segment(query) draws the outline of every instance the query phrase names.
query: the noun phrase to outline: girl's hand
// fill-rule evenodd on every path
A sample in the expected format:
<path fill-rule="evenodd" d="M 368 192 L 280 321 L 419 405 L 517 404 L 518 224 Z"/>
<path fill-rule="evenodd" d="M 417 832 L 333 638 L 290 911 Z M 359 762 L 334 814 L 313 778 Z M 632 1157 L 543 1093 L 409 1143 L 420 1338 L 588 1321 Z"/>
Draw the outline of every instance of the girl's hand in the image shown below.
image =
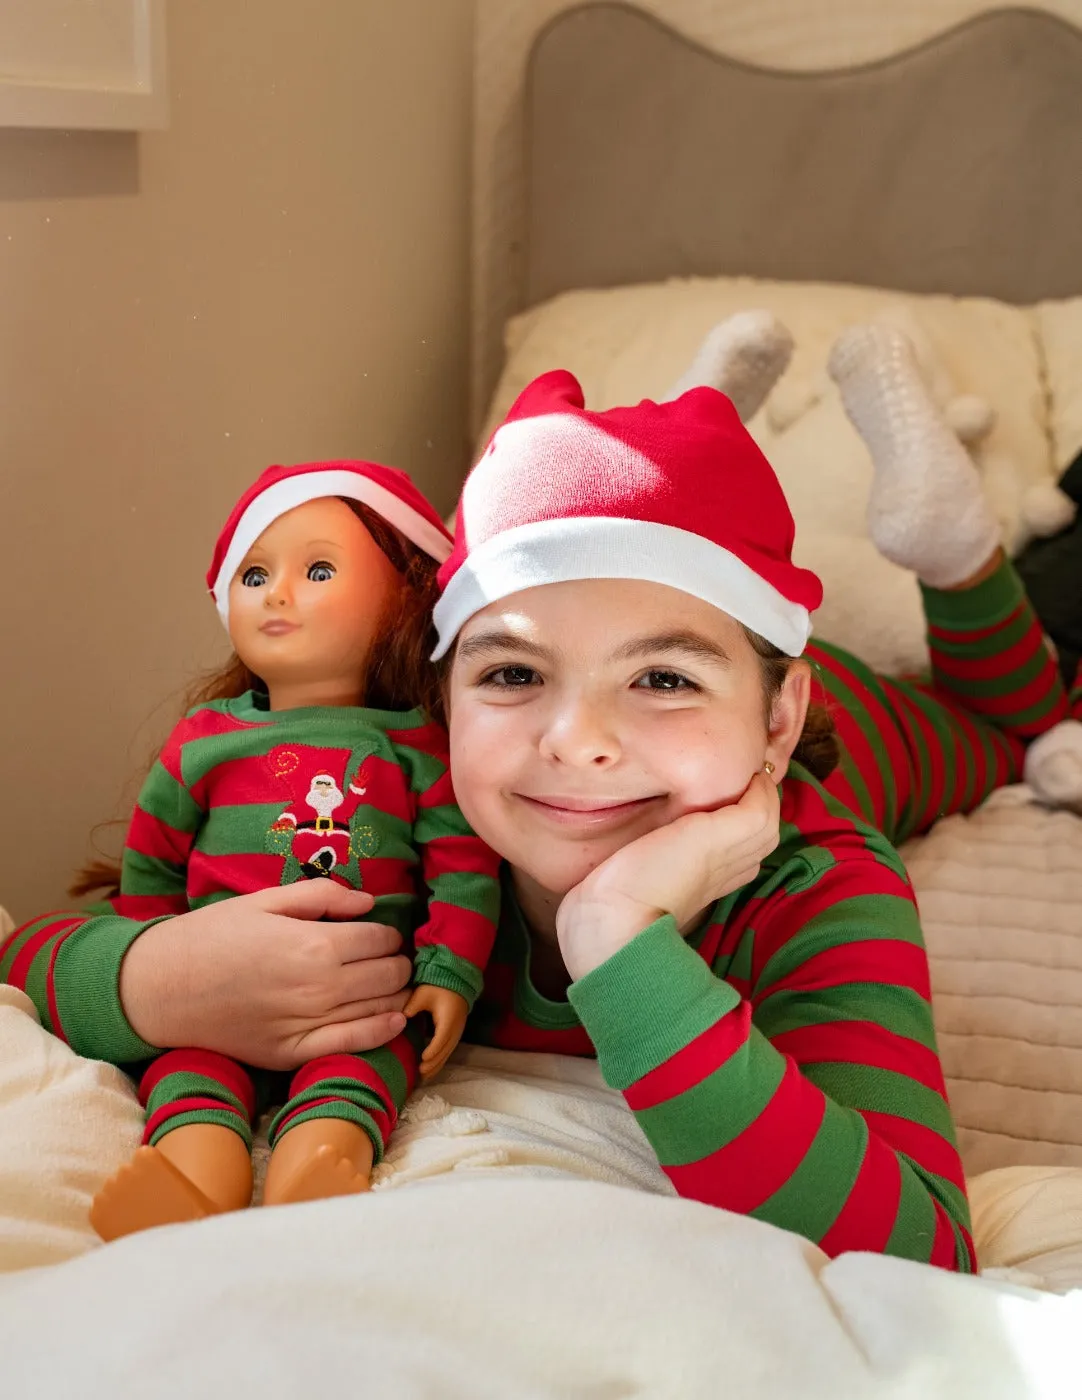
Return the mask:
<path fill-rule="evenodd" d="M 557 915 L 557 933 L 566 968 L 575 981 L 601 964 L 664 914 L 672 914 L 681 932 L 689 932 L 703 911 L 717 900 L 749 883 L 758 872 L 761 861 L 779 844 L 780 796 L 773 778 L 757 772 L 739 801 L 711 812 L 690 813 L 635 840 L 611 856 L 565 896 Z"/>
<path fill-rule="evenodd" d="M 371 895 L 317 879 L 223 901 L 154 924 L 133 942 L 121 966 L 119 989 L 122 1007 L 135 1032 L 155 1047 L 204 1047 L 260 1067 L 287 1070 L 324 1054 L 365 1051 L 386 1043 L 403 1030 L 411 961 L 400 953 L 401 937 L 392 927 L 361 921 L 375 903 Z"/>

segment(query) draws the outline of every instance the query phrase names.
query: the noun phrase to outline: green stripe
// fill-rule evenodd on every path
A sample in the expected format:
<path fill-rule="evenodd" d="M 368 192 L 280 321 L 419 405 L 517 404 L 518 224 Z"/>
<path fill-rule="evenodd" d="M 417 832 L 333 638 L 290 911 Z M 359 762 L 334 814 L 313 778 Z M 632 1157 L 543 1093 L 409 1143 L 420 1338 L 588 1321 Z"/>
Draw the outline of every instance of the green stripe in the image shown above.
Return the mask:
<path fill-rule="evenodd" d="M 1037 679 L 1047 666 L 1054 664 L 1042 643 L 1031 658 L 998 677 L 967 677 L 963 678 L 936 672 L 936 687 L 959 697 L 980 700 L 984 697 L 997 699 L 1010 696 Z"/>
<path fill-rule="evenodd" d="M 177 831 L 188 833 L 195 831 L 203 819 L 204 814 L 185 786 L 174 778 L 158 759 L 153 766 L 139 795 L 137 806 L 149 816 Z"/>
<path fill-rule="evenodd" d="M 67 930 L 56 934 L 47 940 L 34 956 L 27 974 L 24 990 L 37 1009 L 43 1026 L 49 1032 L 55 1031 L 49 1008 L 48 991 L 48 970 L 54 948 L 66 938 Z"/>
<path fill-rule="evenodd" d="M 835 1222 L 847 1200 L 859 1173 L 867 1147 L 869 1132 L 866 1124 L 859 1114 L 842 1108 L 828 1099 L 823 1120 L 803 1159 L 785 1183 L 750 1214 L 756 1217 L 819 1242 Z"/>
<path fill-rule="evenodd" d="M 456 907 L 468 910 L 488 918 L 494 923 L 498 917 L 500 892 L 499 883 L 496 877 L 479 873 L 461 871 L 442 874 L 429 882 L 430 897 Z"/>
<path fill-rule="evenodd" d="M 239 1117 L 225 1108 L 204 1108 L 182 1111 L 159 1125 L 149 1139 L 149 1145 L 156 1146 L 165 1136 L 180 1128 L 193 1125 L 214 1125 L 228 1128 L 236 1132 L 249 1149 L 252 1144 L 252 1129 L 243 1115 Z"/>
<path fill-rule="evenodd" d="M 121 889 L 124 894 L 145 896 L 183 894 L 186 888 L 186 867 L 125 848 L 122 863 Z"/>
<path fill-rule="evenodd" d="M 1012 564 L 1005 560 L 1001 566 L 975 587 L 959 590 L 939 590 L 924 584 L 920 585 L 925 616 L 931 626 L 952 631 L 967 631 L 982 630 L 1002 622 L 1019 606 L 1027 603 L 1024 586 Z"/>
<path fill-rule="evenodd" d="M 418 811 L 414 829 L 414 839 L 419 842 L 426 842 L 445 837 L 473 836 L 472 831 L 458 807 L 454 805 L 443 805 L 429 808 L 422 808 Z"/>
<path fill-rule="evenodd" d="M 664 1168 L 697 1162 L 731 1143 L 760 1116 L 776 1092 L 785 1071 L 785 1060 L 753 1034 L 751 1039 L 703 1081 L 652 1108 L 636 1110 L 636 1117 Z"/>
<path fill-rule="evenodd" d="M 447 771 L 446 764 L 434 756 L 404 743 L 397 742 L 392 744 L 395 755 L 408 776 L 411 790 L 416 794 L 427 792 Z"/>
<path fill-rule="evenodd" d="M 757 992 L 783 980 L 820 952 L 870 941 L 891 940 L 924 949 L 924 941 L 915 907 L 909 899 L 889 894 L 864 894 L 839 901 L 810 920 L 769 959 L 756 981 Z"/>
<path fill-rule="evenodd" d="M 444 988 L 456 993 L 464 998 L 471 1010 L 483 986 L 483 975 L 480 969 L 466 959 L 457 955 L 443 945 L 429 944 L 420 948 L 416 953 L 414 967 L 414 981 L 416 985 L 429 985 Z"/>
<path fill-rule="evenodd" d="M 927 1262 L 930 1257 L 936 1229 L 935 1209 L 932 1198 L 904 1156 L 899 1156 L 901 1171 L 901 1190 L 894 1224 L 884 1249 L 885 1254 Z"/>
<path fill-rule="evenodd" d="M 941 1095 L 907 1075 L 891 1070 L 855 1063 L 814 1062 L 801 1064 L 802 1073 L 838 1103 L 853 1109 L 885 1113 L 933 1130 L 953 1149 L 955 1144 L 952 1120 L 946 1101 Z"/>
<path fill-rule="evenodd" d="M 568 1001 L 578 1015 L 596 1049 L 602 1073 L 610 1087 L 623 1090 L 669 1058 L 739 1005 L 740 999 L 734 988 L 716 978 L 704 960 L 679 937 L 673 917 L 666 915 L 636 936 L 632 941 L 568 988 Z"/>
<path fill-rule="evenodd" d="M 883 983 L 851 982 L 819 993 L 801 989 L 775 992 L 764 998 L 755 1008 L 754 1020 L 757 1027 L 771 1039 L 788 1031 L 832 1023 L 873 1021 L 893 1033 L 916 1041 L 930 1050 L 937 1051 L 930 1010 L 927 1002 L 911 989 Z"/>
<path fill-rule="evenodd" d="M 157 1084 L 148 1099 L 148 1113 L 153 1114 L 160 1108 L 190 1097 L 210 1097 L 232 1106 L 247 1120 L 247 1110 L 242 1100 L 218 1080 L 204 1073 L 188 1071 L 178 1071 L 165 1075 Z"/>

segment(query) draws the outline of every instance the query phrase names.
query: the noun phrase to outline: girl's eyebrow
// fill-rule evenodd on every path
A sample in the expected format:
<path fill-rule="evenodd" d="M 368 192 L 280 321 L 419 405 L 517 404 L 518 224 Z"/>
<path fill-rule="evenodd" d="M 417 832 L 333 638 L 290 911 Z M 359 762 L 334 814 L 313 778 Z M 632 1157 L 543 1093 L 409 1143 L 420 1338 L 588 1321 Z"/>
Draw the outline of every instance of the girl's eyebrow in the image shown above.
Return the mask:
<path fill-rule="evenodd" d="M 615 659 L 624 660 L 648 658 L 677 654 L 694 657 L 707 662 L 728 667 L 732 665 L 732 658 L 722 645 L 694 631 L 680 629 L 635 639 L 618 648 L 614 655 Z"/>
<path fill-rule="evenodd" d="M 506 654 L 525 655 L 539 659 L 548 659 L 552 652 L 539 644 L 516 636 L 505 631 L 493 631 L 475 634 L 461 642 L 457 654 L 464 660 L 470 660 L 480 655 Z"/>

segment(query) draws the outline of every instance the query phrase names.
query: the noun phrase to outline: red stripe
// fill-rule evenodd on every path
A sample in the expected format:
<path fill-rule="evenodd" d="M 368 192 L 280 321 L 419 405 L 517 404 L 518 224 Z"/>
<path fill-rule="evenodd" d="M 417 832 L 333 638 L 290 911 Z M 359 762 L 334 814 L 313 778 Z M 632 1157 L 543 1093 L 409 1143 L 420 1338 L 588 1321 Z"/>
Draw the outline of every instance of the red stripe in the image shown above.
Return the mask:
<path fill-rule="evenodd" d="M 220 1085 L 240 1100 L 251 1119 L 255 1112 L 255 1094 L 251 1078 L 245 1069 L 235 1061 L 217 1052 L 200 1049 L 183 1048 L 168 1051 L 158 1057 L 144 1073 L 139 1088 L 140 1100 L 145 1106 L 151 1095 L 165 1077 L 177 1073 L 201 1075 Z"/>
<path fill-rule="evenodd" d="M 892 1148 L 906 1155 L 923 1168 L 943 1178 L 965 1192 L 965 1181 L 959 1156 L 955 1148 L 933 1129 L 924 1124 L 916 1123 L 889 1113 L 866 1110 L 860 1110 L 871 1131 Z"/>
<path fill-rule="evenodd" d="M 818 1131 L 826 1110 L 826 1097 L 802 1076 L 792 1060 L 786 1060 L 782 1081 L 757 1118 L 730 1143 L 697 1162 L 682 1166 L 663 1166 L 679 1195 L 744 1214 L 756 1209 L 786 1184 L 804 1159 Z"/>
<path fill-rule="evenodd" d="M 114 897 L 108 901 L 111 908 L 117 915 L 139 921 L 143 921 L 172 914 L 188 913 L 190 908 L 186 894 L 179 893 L 171 895 L 142 895 L 122 894 Z"/>
<path fill-rule="evenodd" d="M 447 770 L 424 792 L 419 796 L 419 806 L 423 809 L 456 804 L 456 799 L 449 770 Z"/>
<path fill-rule="evenodd" d="M 999 646 L 994 651 L 957 655 L 944 653 L 933 648 L 931 654 L 933 673 L 958 680 L 998 680 L 1027 665 L 1040 648 L 1050 666 L 1055 666 L 1044 642 L 1043 635 L 1035 621 L 1017 641 L 1006 647 Z"/>
<path fill-rule="evenodd" d="M 239 894 L 250 893 L 276 887 L 280 884 L 284 861 L 281 855 L 258 853 L 211 855 L 194 848 L 188 868 L 188 896 L 191 903 L 223 891 Z"/>
<path fill-rule="evenodd" d="M 86 922 L 85 916 L 74 915 L 57 924 L 49 924 L 28 939 L 15 958 L 8 977 L 8 983 L 25 992 L 26 980 L 34 960 L 38 953 L 50 939 L 63 932 L 72 932 L 76 926 Z"/>
<path fill-rule="evenodd" d="M 244 1121 L 243 1115 L 232 1105 L 218 1099 L 193 1096 L 163 1105 L 147 1118 L 143 1141 L 147 1143 L 162 1124 L 175 1117 L 191 1112 L 207 1110 L 224 1111 L 234 1116 L 240 1122 Z"/>
<path fill-rule="evenodd" d="M 151 858 L 173 864 L 185 864 L 196 832 L 180 831 L 136 806 L 132 816 L 125 844 L 128 849 Z"/>
<path fill-rule="evenodd" d="M 449 764 L 449 747 L 447 731 L 440 725 L 431 722 L 412 729 L 387 731 L 387 737 L 392 743 L 415 749 L 440 760 Z"/>
<path fill-rule="evenodd" d="M 70 1043 L 63 1026 L 59 1012 L 55 989 L 55 966 L 60 949 L 74 930 L 73 928 L 57 939 L 51 953 L 46 974 L 46 993 L 49 1013 L 53 1034 L 66 1043 Z"/>
<path fill-rule="evenodd" d="M 701 1082 L 728 1060 L 734 1052 L 747 1042 L 751 1027 L 750 1008 L 746 1002 L 742 1002 L 662 1063 L 624 1090 L 625 1101 L 634 1112 L 642 1111 L 675 1098 Z"/>
<path fill-rule="evenodd" d="M 874 1135 L 870 1135 L 859 1171 L 847 1198 L 834 1222 L 819 1241 L 820 1247 L 830 1258 L 854 1250 L 882 1253 L 888 1243 L 896 1218 L 901 1196 L 901 1166 L 895 1154 Z"/>
<path fill-rule="evenodd" d="M 84 923 L 88 916 L 75 914 L 70 910 L 52 910 L 25 921 L 13 929 L 6 939 L 0 942 L 0 959 L 4 958 L 7 952 L 28 928 L 45 920 L 80 918 Z"/>
<path fill-rule="evenodd" d="M 927 630 L 930 643 L 939 640 L 955 644 L 975 643 L 995 637 L 1011 627 L 1029 604 L 1023 600 L 1003 619 L 984 628 L 967 628 L 955 629 L 929 624 Z"/>
<path fill-rule="evenodd" d="M 1058 674 L 1044 669 L 1032 681 L 1001 696 L 984 695 L 964 697 L 966 707 L 973 713 L 1012 721 L 1015 715 L 1038 704 L 1060 686 Z M 1021 725 L 1012 723 L 1011 727 L 1020 733 L 1043 732 L 1044 727 L 1053 724 L 1065 716 L 1067 708 L 1066 695 L 1060 689 L 1054 704 L 1048 707 L 1047 714 L 1035 721 L 1031 720 Z M 959 697 L 952 696 L 954 705 L 960 704 Z"/>
<path fill-rule="evenodd" d="M 412 826 L 415 819 L 417 802 L 415 795 L 410 791 L 406 775 L 399 763 L 376 755 L 372 755 L 365 759 L 361 769 L 365 791 L 360 800 L 361 805 L 370 807 Z"/>
<path fill-rule="evenodd" d="M 888 1030 L 876 1022 L 854 1020 L 802 1026 L 771 1037 L 771 1044 L 781 1053 L 789 1055 L 801 1065 L 836 1063 L 857 1064 L 901 1074 L 946 1098 L 946 1089 L 940 1059 L 934 1051 L 916 1041 Z"/>
<path fill-rule="evenodd" d="M 415 942 L 418 949 L 427 945 L 438 944 L 447 948 L 450 952 L 483 969 L 489 959 L 495 939 L 496 927 L 492 920 L 474 911 L 433 899 L 429 907 L 429 918 L 417 931 Z"/>
<path fill-rule="evenodd" d="M 431 880 L 443 874 L 455 874 L 459 873 L 482 874 L 496 878 L 501 858 L 476 836 L 471 833 L 435 837 L 424 844 L 422 859 L 426 879 Z"/>
<path fill-rule="evenodd" d="M 926 953 L 923 947 L 895 939 L 868 939 L 861 942 L 835 945 L 813 955 L 788 974 L 766 985 L 759 985 L 754 1000 L 756 1005 L 780 991 L 795 990 L 813 992 L 860 983 L 906 988 L 915 992 L 925 1000 L 930 1000 L 930 977 Z"/>
<path fill-rule="evenodd" d="M 387 894 L 415 894 L 415 889 L 413 879 L 414 863 L 408 860 L 386 857 L 374 857 L 361 861 L 362 885 L 364 890 L 376 897 Z"/>
<path fill-rule="evenodd" d="M 914 773 L 929 781 L 927 794 L 923 801 L 923 807 L 914 812 L 914 834 L 926 829 L 943 810 L 946 784 L 946 766 L 940 758 L 941 742 L 938 734 L 925 714 L 909 694 L 899 688 L 891 687 L 900 719 L 912 731 L 916 731 L 923 739 L 928 751 L 928 760 L 922 757 L 916 740 L 910 737 L 910 765 Z M 916 789 L 912 795 L 915 802 L 918 796 Z"/>
<path fill-rule="evenodd" d="M 177 782 L 184 785 L 183 772 L 183 748 L 185 744 L 221 734 L 263 726 L 242 723 L 220 711 L 211 709 L 201 709 L 183 720 L 173 729 L 159 755 L 159 759 L 163 766 Z"/>
<path fill-rule="evenodd" d="M 830 706 L 839 735 L 867 786 L 872 807 L 871 818 L 876 825 L 882 825 L 886 811 L 886 788 L 881 766 L 882 757 L 850 712 L 832 700 Z M 889 719 L 884 715 L 874 696 L 850 670 L 842 668 L 831 657 L 823 656 L 819 658 L 819 664 L 842 682 L 853 694 L 866 713 L 876 722 L 876 710 L 881 712 L 876 726 L 885 748 L 890 730 Z"/>

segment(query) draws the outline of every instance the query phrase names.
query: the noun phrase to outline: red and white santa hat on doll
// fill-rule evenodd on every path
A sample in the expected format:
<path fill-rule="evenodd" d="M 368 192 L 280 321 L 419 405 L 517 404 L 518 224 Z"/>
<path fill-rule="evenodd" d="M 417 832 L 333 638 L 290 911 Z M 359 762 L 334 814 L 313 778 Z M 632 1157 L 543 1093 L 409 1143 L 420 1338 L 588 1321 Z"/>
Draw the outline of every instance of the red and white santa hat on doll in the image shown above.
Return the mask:
<path fill-rule="evenodd" d="M 217 542 L 206 581 L 224 625 L 228 627 L 230 582 L 252 545 L 275 520 L 296 507 L 318 498 L 337 497 L 355 500 L 367 505 L 414 544 L 440 563 L 448 558 L 453 541 L 434 509 L 403 471 L 364 461 L 337 460 L 267 468 L 237 502 Z"/>
<path fill-rule="evenodd" d="M 465 483 L 458 510 L 454 551 L 438 571 L 442 595 L 433 613 L 439 639 L 433 658 L 444 656 L 467 619 L 486 606 L 523 589 L 561 581 L 612 578 L 663 583 L 715 605 L 792 657 L 802 654 L 810 632 L 810 615 L 823 599 L 818 576 L 793 564 L 794 522 L 774 471 L 742 424 L 730 400 L 715 388 L 694 388 L 674 401 L 588 412 L 579 383 L 565 370 L 540 376 L 522 392 Z"/>

